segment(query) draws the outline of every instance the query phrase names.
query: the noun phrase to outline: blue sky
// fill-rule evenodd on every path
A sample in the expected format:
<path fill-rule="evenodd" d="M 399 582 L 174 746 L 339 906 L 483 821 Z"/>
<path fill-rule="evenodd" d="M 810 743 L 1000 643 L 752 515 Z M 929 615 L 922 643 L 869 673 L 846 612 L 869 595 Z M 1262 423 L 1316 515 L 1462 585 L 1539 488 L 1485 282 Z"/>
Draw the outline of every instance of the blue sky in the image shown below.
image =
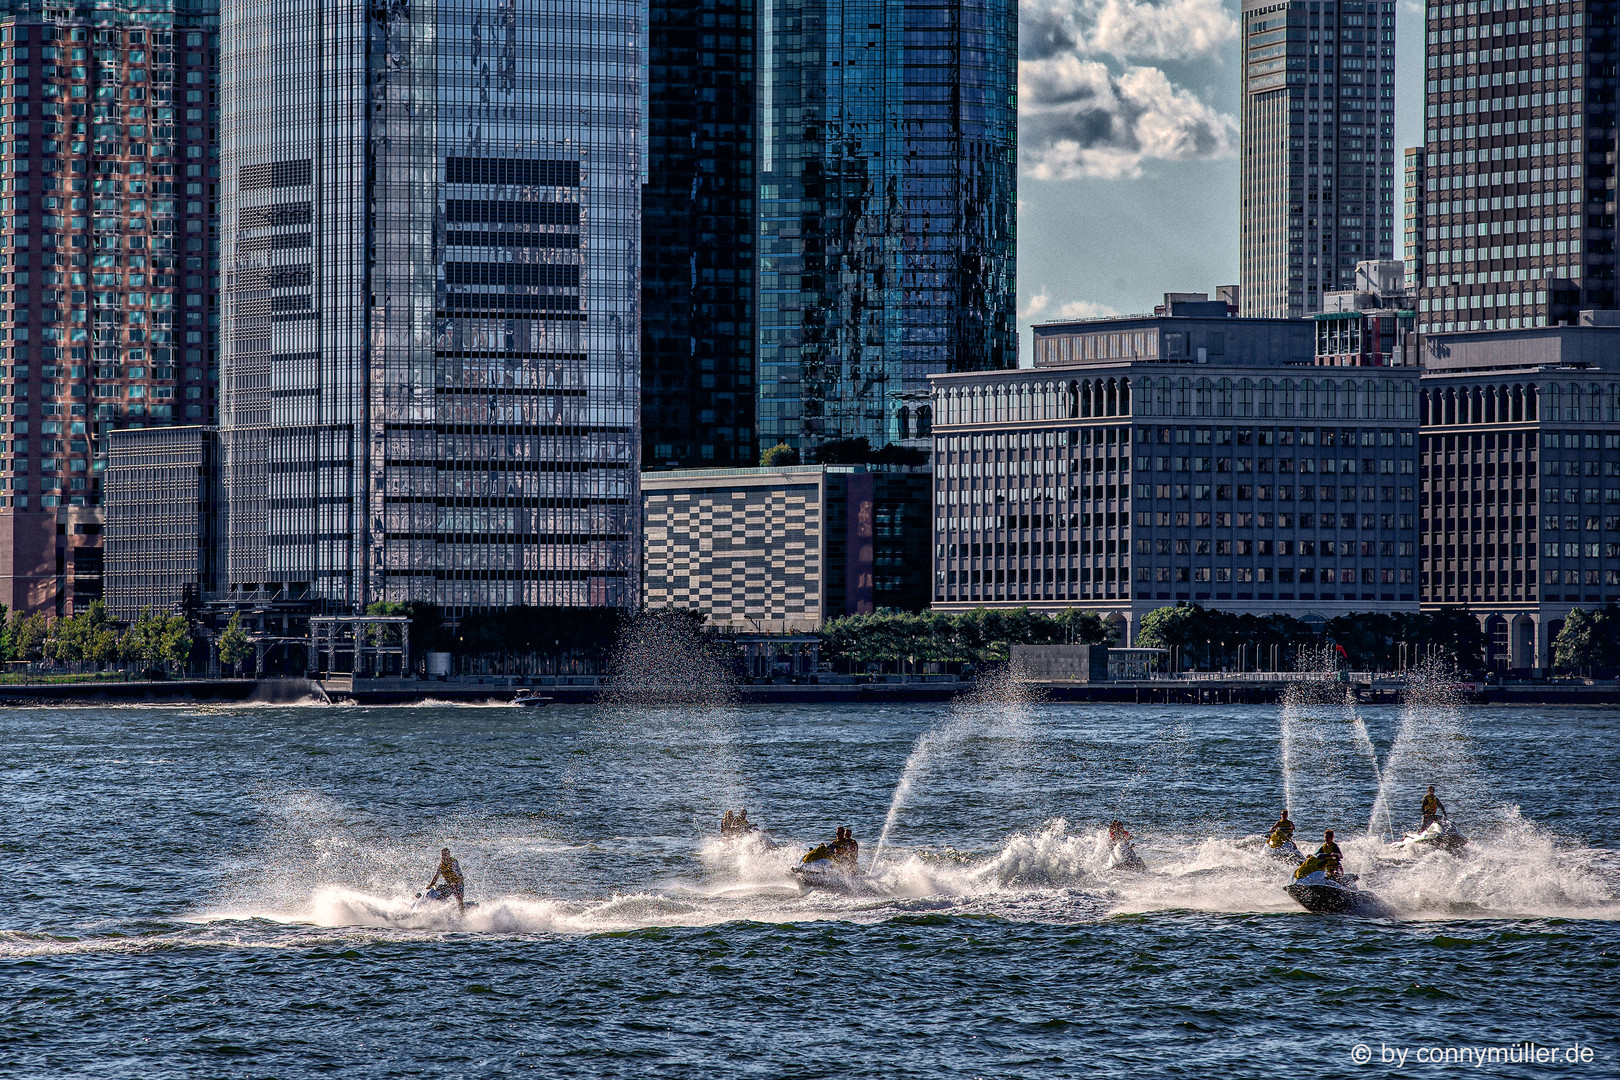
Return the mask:
<path fill-rule="evenodd" d="M 1238 3 L 1210 0 L 1022 0 L 1020 38 L 1019 313 L 1022 363 L 1029 364 L 1029 324 L 1062 318 L 1149 311 L 1165 291 L 1213 291 L 1218 284 L 1237 283 Z M 1399 198 L 1402 149 L 1421 141 L 1423 24 L 1421 4 L 1401 0 L 1397 22 L 1396 189 Z"/>

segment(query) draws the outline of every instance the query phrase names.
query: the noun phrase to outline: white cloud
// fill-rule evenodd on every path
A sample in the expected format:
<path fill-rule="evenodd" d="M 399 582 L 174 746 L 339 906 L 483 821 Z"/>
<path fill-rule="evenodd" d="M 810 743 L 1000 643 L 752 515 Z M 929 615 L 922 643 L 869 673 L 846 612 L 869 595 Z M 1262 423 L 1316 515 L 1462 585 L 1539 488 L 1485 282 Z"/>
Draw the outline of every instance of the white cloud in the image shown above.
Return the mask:
<path fill-rule="evenodd" d="M 1096 302 L 1083 300 L 1069 301 L 1053 307 L 1049 294 L 1043 290 L 1030 299 L 1019 312 L 1019 320 L 1027 322 L 1043 319 L 1050 321 L 1107 317 L 1119 314 L 1112 307 Z"/>
<path fill-rule="evenodd" d="M 1088 175 L 1117 179 L 1138 176 L 1146 159 L 1182 161 L 1220 157 L 1232 152 L 1236 123 L 1189 91 L 1174 86 L 1161 69 L 1133 66 L 1116 78 L 1103 63 L 1069 53 L 1041 60 L 1026 60 L 1019 65 L 1020 140 L 1023 171 L 1039 179 L 1071 179 Z"/>
<path fill-rule="evenodd" d="M 1237 23 L 1218 0 L 1166 0 L 1162 4 L 1133 0 L 1028 0 L 1021 6 L 1020 53 L 1026 59 L 1044 59 L 1062 51 L 1088 55 L 1110 55 L 1121 59 L 1182 60 L 1218 54 L 1237 38 Z"/>
<path fill-rule="evenodd" d="M 1190 91 L 1173 84 L 1164 70 L 1131 62 L 1136 60 L 1185 61 L 1222 54 L 1236 38 L 1236 22 L 1218 0 L 1165 0 L 1160 4 L 1135 0 L 1028 0 L 1021 11 L 1019 88 L 1021 165 L 1025 173 L 1039 179 L 1068 179 L 1089 176 L 1119 179 L 1139 176 L 1145 160 L 1201 160 L 1232 153 L 1236 123 Z"/>
<path fill-rule="evenodd" d="M 1165 60 L 1180 60 L 1215 54 L 1236 38 L 1237 24 L 1217 0 L 1171 0 L 1165 4 L 1134 3 L 1129 0 L 1105 0 L 1095 13 L 1093 30 L 1087 42 L 1093 50 L 1118 56 Z"/>

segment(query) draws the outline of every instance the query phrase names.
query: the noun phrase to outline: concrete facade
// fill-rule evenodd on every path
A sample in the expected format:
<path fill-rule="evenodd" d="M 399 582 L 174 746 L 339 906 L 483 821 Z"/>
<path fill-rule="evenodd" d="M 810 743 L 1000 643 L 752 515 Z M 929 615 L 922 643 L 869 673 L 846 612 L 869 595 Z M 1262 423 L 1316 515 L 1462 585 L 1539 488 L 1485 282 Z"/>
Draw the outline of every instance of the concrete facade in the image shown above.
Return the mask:
<path fill-rule="evenodd" d="M 1478 616 L 1489 641 L 1488 663 L 1499 671 L 1548 668 L 1552 644 L 1570 610 L 1620 600 L 1620 327 L 1593 326 L 1425 336 L 1422 387 L 1420 584 L 1424 608 L 1461 605 Z"/>
<path fill-rule="evenodd" d="M 935 609 L 961 611 L 980 606 L 1093 609 L 1117 624 L 1127 645 L 1142 614 L 1181 599 L 1239 612 L 1332 616 L 1373 609 L 1417 611 L 1417 369 L 1389 368 L 1343 375 L 1313 367 L 1313 325 L 1307 321 L 1171 319 L 1114 319 L 1036 327 L 1036 370 L 935 377 Z M 1106 360 L 1086 356 L 1100 344 L 1117 353 Z M 1165 357 L 1167 340 L 1178 342 L 1174 358 Z M 1219 333 L 1220 354 L 1209 351 Z"/>

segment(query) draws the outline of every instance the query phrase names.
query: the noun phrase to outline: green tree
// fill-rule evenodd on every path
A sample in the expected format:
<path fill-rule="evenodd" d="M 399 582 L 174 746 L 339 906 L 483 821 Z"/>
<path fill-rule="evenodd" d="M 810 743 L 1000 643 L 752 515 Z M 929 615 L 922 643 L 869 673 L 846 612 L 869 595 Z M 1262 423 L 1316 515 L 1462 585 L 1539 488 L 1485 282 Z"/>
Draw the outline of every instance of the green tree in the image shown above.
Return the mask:
<path fill-rule="evenodd" d="M 35 661 L 44 658 L 44 646 L 50 632 L 43 613 L 25 614 L 21 612 L 13 612 L 6 631 L 9 641 L 9 659 L 25 661 Z"/>
<path fill-rule="evenodd" d="M 1601 610 L 1593 611 L 1577 608 L 1569 613 L 1553 644 L 1554 666 L 1558 671 L 1594 673 L 1620 667 L 1620 606 L 1611 603 Z"/>
<path fill-rule="evenodd" d="M 43 649 L 46 657 L 61 662 L 78 662 L 85 661 L 101 664 L 117 658 L 117 637 L 104 604 L 99 600 L 93 602 L 85 612 L 59 619 L 52 625 Z"/>
<path fill-rule="evenodd" d="M 1141 648 L 1180 649 L 1184 657 L 1190 647 L 1202 647 L 1207 640 L 1207 612 L 1198 605 L 1183 603 L 1155 609 L 1144 614 L 1139 623 L 1135 638 L 1136 645 Z"/>
<path fill-rule="evenodd" d="M 143 608 L 138 618 L 129 624 L 119 642 L 119 650 L 123 659 L 147 665 L 155 663 L 160 659 L 163 617 L 149 608 Z"/>
<path fill-rule="evenodd" d="M 188 664 L 195 644 L 189 621 L 180 614 L 169 614 L 161 618 L 158 630 L 158 659 L 174 668 L 184 671 Z"/>
<path fill-rule="evenodd" d="M 776 468 L 799 465 L 800 461 L 800 454 L 796 449 L 783 443 L 779 443 L 763 451 L 760 458 L 760 466 L 764 468 Z"/>
<path fill-rule="evenodd" d="M 238 667 L 253 651 L 251 643 L 241 624 L 241 612 L 235 612 L 231 617 L 218 640 L 217 647 L 220 662 L 235 671 Z"/>

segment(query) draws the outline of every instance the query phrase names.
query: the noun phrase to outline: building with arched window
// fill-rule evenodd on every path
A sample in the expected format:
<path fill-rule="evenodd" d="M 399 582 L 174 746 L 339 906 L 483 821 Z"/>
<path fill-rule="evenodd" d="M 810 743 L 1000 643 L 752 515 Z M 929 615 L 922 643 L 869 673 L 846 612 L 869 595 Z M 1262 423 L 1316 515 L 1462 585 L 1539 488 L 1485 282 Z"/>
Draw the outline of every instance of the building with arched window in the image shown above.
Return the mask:
<path fill-rule="evenodd" d="M 1142 614 L 1182 600 L 1241 612 L 1333 616 L 1367 610 L 1416 610 L 1418 370 L 1407 366 L 1334 373 L 1314 366 L 1314 327 L 1309 321 L 1170 317 L 1097 320 L 1035 327 L 1034 369 L 934 377 L 934 608 L 960 611 L 976 607 L 1087 608 L 1114 619 L 1128 644 Z"/>
<path fill-rule="evenodd" d="M 1420 395 L 1420 591 L 1424 608 L 1465 607 L 1479 618 L 1488 640 L 1488 663 L 1501 672 L 1549 667 L 1552 644 L 1570 610 L 1620 601 L 1620 327 L 1582 326 L 1425 336 Z"/>

